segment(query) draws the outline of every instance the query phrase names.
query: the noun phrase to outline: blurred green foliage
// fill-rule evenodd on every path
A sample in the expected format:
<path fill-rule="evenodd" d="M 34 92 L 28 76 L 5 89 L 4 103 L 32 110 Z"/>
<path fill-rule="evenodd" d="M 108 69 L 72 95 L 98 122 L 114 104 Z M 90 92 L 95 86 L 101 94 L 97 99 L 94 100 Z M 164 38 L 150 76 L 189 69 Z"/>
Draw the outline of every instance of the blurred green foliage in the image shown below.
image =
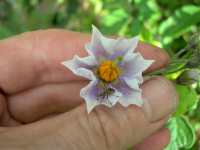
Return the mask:
<path fill-rule="evenodd" d="M 171 1 L 167 0 L 2 0 L 0 3 L 0 39 L 2 39 L 22 32 L 40 29 L 53 28 L 62 28 L 77 31 L 90 33 L 92 24 L 96 25 L 104 34 L 130 37 L 138 34 L 142 40 L 155 45 L 165 48 L 172 58 L 180 49 L 185 47 L 190 36 L 199 31 L 200 19 L 200 0 L 175 0 Z M 197 83 L 191 86 L 176 85 L 180 98 L 180 103 L 177 111 L 168 123 L 168 127 L 171 129 L 172 135 L 172 141 L 166 150 L 184 150 L 188 149 L 192 150 L 196 150 L 200 149 L 200 145 L 199 141 L 200 137 L 200 105 L 199 101 L 200 83 Z M 179 72 L 167 75 L 168 78 L 175 79 L 180 74 Z"/>

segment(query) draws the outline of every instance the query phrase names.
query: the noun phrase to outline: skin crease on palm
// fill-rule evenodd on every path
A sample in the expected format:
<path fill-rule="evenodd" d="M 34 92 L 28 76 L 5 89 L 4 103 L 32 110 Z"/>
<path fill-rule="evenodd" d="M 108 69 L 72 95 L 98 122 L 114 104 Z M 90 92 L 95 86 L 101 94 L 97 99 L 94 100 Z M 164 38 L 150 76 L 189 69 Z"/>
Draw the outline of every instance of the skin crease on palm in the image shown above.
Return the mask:
<path fill-rule="evenodd" d="M 90 41 L 90 35 L 55 29 L 49 29 L 25 33 L 0 41 L 0 66 L 1 70 L 0 77 L 0 114 L 1 118 L 0 123 L 0 146 L 2 150 L 63 150 L 67 149 L 72 150 L 125 150 L 133 146 L 135 150 L 162 150 L 170 140 L 169 131 L 163 127 L 169 116 L 175 109 L 177 102 L 177 96 L 172 84 L 162 77 L 154 77 L 146 80 L 141 86 L 145 102 L 143 108 L 139 108 L 133 105 L 125 108 L 118 104 L 114 107 L 110 109 L 103 106 L 98 106 L 88 115 L 86 111 L 84 102 L 79 96 L 80 89 L 89 82 L 74 75 L 60 64 L 64 60 L 70 59 L 76 54 L 80 56 L 87 56 L 83 46 Z M 147 59 L 154 59 L 155 63 L 146 71 L 149 72 L 159 69 L 167 65 L 169 58 L 161 49 L 144 43 L 139 43 L 137 50 Z"/>

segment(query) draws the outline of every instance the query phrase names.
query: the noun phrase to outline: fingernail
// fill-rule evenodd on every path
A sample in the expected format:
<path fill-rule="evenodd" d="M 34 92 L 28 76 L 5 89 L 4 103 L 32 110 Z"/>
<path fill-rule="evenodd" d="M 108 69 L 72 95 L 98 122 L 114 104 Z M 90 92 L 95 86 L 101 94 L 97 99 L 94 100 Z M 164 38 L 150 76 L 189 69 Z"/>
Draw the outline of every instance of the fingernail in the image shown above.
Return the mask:
<path fill-rule="evenodd" d="M 176 92 L 175 88 L 171 82 L 163 77 L 153 77 L 145 82 L 142 86 L 144 103 L 143 108 L 144 113 L 148 120 L 152 122 L 159 120 L 169 115 L 174 112 L 177 106 L 178 102 L 178 96 Z"/>

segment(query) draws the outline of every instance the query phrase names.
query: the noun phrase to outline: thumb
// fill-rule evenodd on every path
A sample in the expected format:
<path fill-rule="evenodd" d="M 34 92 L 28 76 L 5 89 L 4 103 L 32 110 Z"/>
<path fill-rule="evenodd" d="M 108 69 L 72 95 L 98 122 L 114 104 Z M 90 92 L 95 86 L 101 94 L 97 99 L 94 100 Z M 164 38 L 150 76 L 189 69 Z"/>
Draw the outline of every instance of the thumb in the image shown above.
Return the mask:
<path fill-rule="evenodd" d="M 146 101 L 148 101 L 147 110 L 148 114 L 151 112 L 151 115 L 145 115 L 143 110 L 133 105 L 127 108 L 125 108 L 120 105 L 116 105 L 115 107 L 109 108 L 102 106 L 97 107 L 89 115 L 87 112 L 84 104 L 71 111 L 61 115 L 22 127 L 16 127 L 8 130 L 8 132 L 5 131 L 0 134 L 0 147 L 4 147 L 7 145 L 19 145 L 33 148 L 35 147 L 40 150 L 53 149 L 62 150 L 66 149 L 75 150 L 115 150 L 125 150 L 138 143 L 162 127 L 165 123 L 170 113 L 175 110 L 177 98 L 174 88 L 170 82 L 162 78 L 158 77 L 147 81 L 142 85 L 143 95 Z"/>
<path fill-rule="evenodd" d="M 151 79 L 147 81 L 142 85 L 143 95 L 145 102 L 145 106 L 144 111 L 140 108 L 133 105 L 126 108 L 122 107 L 121 105 L 117 105 L 111 109 L 103 106 L 98 106 L 93 112 L 88 115 L 85 111 L 85 109 L 83 106 L 70 113 L 76 116 L 79 128 L 73 133 L 74 127 L 71 127 L 71 135 L 79 135 L 80 137 L 79 141 L 81 141 L 88 144 L 86 149 L 113 150 L 125 150 L 135 145 L 140 142 L 153 133 L 158 130 L 164 125 L 168 118 L 170 114 L 175 110 L 177 103 L 177 95 L 175 89 L 170 81 L 160 77 L 156 77 Z M 80 149 L 84 144 L 81 146 L 76 149 Z M 74 141 L 69 142 L 74 144 Z"/>

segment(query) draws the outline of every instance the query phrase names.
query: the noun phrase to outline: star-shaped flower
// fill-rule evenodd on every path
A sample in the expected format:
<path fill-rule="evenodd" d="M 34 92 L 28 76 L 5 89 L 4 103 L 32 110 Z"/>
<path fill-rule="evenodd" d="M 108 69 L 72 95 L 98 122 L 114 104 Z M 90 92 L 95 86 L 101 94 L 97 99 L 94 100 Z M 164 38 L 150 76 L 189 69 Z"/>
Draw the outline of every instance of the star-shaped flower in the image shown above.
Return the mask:
<path fill-rule="evenodd" d="M 143 81 L 142 72 L 148 68 L 153 62 L 153 60 L 145 60 L 139 52 L 134 52 L 138 42 L 138 38 L 136 37 L 129 39 L 120 38 L 118 39 L 113 39 L 104 37 L 97 28 L 93 26 L 92 37 L 92 41 L 84 46 L 89 55 L 88 57 L 81 58 L 75 54 L 74 59 L 63 62 L 62 64 L 71 70 L 75 74 L 86 78 L 90 81 L 88 85 L 81 89 L 80 96 L 85 100 L 87 107 L 88 114 L 94 107 L 101 104 L 111 107 L 115 105 L 118 102 L 125 107 L 129 106 L 130 104 L 134 104 L 138 106 L 142 106 L 143 102 L 142 97 L 141 90 L 139 86 Z"/>

